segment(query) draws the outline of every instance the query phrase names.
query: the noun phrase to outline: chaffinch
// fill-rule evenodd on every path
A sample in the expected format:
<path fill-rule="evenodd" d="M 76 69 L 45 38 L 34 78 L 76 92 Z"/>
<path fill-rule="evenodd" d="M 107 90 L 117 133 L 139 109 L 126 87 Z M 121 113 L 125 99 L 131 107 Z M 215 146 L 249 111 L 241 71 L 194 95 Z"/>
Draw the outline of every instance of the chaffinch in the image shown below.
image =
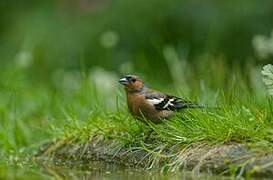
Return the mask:
<path fill-rule="evenodd" d="M 144 85 L 143 81 L 137 76 L 133 75 L 127 75 L 123 77 L 118 82 L 124 85 L 127 97 L 127 104 L 131 114 L 138 119 L 143 119 L 143 117 L 151 121 L 156 124 L 162 122 L 163 119 L 167 119 L 171 117 L 176 110 L 187 108 L 202 108 L 202 106 L 192 102 L 181 99 L 181 98 L 165 94 L 155 90 L 150 89 Z"/>

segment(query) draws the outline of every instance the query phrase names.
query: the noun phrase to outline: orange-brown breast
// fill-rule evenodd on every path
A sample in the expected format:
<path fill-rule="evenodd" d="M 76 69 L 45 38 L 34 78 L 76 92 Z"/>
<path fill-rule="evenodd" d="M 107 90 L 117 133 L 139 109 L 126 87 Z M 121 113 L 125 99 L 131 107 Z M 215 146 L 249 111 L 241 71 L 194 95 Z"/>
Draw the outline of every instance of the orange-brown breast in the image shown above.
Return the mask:
<path fill-rule="evenodd" d="M 127 99 L 128 107 L 132 115 L 139 119 L 143 119 L 143 115 L 146 119 L 150 120 L 155 123 L 160 123 L 162 119 L 167 118 L 168 118 L 173 114 L 171 113 L 173 112 L 165 110 L 163 111 L 156 110 L 154 106 L 150 105 L 146 100 L 144 96 L 138 93 L 128 93 L 127 95 Z"/>

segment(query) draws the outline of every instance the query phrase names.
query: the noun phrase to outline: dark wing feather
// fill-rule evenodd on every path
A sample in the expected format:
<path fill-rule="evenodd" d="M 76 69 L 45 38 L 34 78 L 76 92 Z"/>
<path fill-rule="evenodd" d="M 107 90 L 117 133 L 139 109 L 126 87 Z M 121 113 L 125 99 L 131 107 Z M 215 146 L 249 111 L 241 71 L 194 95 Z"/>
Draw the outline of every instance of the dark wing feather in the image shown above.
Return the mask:
<path fill-rule="evenodd" d="M 173 110 L 171 111 L 187 108 L 199 108 L 203 107 L 193 102 L 189 101 L 173 96 L 167 95 L 165 99 L 160 103 L 156 105 L 155 104 L 156 109 L 161 110 Z"/>
<path fill-rule="evenodd" d="M 193 102 L 182 99 L 174 96 L 166 95 L 162 93 L 155 91 L 146 91 L 144 94 L 147 101 L 152 105 L 158 110 L 170 110 L 172 111 L 187 108 L 203 108 L 203 106 L 201 106 Z"/>

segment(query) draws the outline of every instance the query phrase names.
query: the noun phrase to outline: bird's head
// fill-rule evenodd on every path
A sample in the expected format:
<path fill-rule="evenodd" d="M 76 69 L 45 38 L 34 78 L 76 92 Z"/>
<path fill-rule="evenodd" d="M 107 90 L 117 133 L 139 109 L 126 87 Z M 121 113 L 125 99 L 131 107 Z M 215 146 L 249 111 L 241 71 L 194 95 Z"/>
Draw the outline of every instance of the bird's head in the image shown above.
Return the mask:
<path fill-rule="evenodd" d="M 129 92 L 140 92 L 143 88 L 144 87 L 143 82 L 138 76 L 132 75 L 127 75 L 123 77 L 119 80 L 119 83 L 123 85 L 124 85 L 124 86 L 128 93 Z"/>

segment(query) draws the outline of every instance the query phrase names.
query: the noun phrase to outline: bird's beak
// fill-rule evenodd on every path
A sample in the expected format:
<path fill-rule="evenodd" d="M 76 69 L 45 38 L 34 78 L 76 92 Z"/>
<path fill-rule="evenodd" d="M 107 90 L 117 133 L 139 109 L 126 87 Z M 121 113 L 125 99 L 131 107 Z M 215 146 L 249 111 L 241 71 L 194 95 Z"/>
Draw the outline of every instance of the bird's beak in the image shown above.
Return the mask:
<path fill-rule="evenodd" d="M 121 78 L 119 81 L 120 84 L 125 85 L 129 85 L 129 83 L 127 79 L 128 78 L 123 77 L 125 78 Z"/>

